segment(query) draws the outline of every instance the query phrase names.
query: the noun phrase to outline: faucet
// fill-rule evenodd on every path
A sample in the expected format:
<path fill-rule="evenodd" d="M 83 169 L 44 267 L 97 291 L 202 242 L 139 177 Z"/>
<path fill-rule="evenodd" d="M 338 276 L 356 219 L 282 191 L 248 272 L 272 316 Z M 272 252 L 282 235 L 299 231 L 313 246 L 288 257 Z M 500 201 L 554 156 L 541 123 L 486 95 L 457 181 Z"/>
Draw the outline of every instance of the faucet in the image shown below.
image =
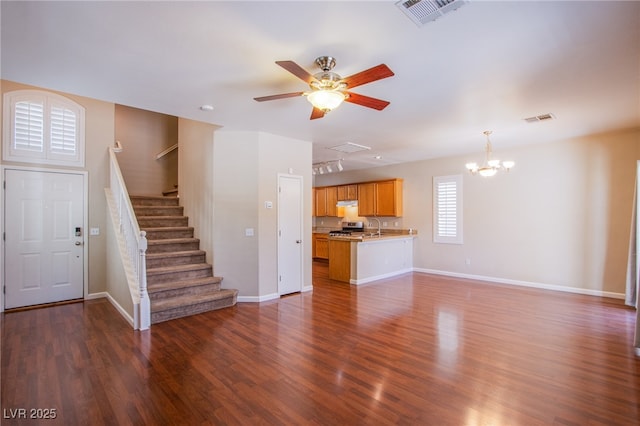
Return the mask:
<path fill-rule="evenodd" d="M 378 227 L 377 234 L 379 237 L 381 234 L 381 223 L 379 219 L 375 217 L 369 219 L 369 226 L 372 219 L 373 220 L 375 219 L 377 222 Z"/>

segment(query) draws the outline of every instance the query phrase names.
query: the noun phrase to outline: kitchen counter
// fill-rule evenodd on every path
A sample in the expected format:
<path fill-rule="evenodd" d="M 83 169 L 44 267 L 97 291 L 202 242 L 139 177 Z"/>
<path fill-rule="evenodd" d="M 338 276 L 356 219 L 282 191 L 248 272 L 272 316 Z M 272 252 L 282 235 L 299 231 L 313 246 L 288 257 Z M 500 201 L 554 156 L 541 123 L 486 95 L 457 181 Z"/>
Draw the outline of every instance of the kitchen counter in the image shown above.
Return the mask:
<path fill-rule="evenodd" d="M 417 235 L 400 233 L 383 233 L 379 236 L 371 236 L 368 232 L 361 235 L 335 236 L 329 236 L 329 278 L 357 285 L 394 276 L 412 271 L 413 267 L 413 243 Z"/>

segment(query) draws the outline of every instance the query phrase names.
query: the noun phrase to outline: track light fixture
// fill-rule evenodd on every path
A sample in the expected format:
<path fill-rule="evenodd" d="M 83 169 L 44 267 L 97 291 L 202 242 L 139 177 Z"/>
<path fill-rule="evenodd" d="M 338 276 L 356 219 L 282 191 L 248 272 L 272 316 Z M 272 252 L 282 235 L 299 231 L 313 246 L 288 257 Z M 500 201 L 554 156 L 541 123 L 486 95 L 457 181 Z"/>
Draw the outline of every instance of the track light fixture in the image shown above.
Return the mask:
<path fill-rule="evenodd" d="M 332 173 L 337 170 L 339 172 L 345 170 L 341 162 L 344 159 L 339 159 L 337 160 L 332 160 L 324 162 L 316 163 L 312 164 L 312 171 L 313 175 L 328 173 Z"/>

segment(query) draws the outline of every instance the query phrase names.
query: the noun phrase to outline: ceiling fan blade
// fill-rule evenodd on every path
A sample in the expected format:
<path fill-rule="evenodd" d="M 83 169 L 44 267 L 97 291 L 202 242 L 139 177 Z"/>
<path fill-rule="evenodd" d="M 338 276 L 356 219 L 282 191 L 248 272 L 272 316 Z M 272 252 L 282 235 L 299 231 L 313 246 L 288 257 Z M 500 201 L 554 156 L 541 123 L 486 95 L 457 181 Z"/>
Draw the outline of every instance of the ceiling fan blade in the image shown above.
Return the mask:
<path fill-rule="evenodd" d="M 346 83 L 348 89 L 389 77 L 393 76 L 395 74 L 384 63 L 379 65 L 355 74 L 345 78 L 342 81 Z"/>
<path fill-rule="evenodd" d="M 370 108 L 378 110 L 382 110 L 391 103 L 390 102 L 350 92 L 347 92 L 348 96 L 345 100 L 345 102 L 349 102 Z"/>
<path fill-rule="evenodd" d="M 293 92 L 291 93 L 286 93 L 282 94 L 274 95 L 259 97 L 253 99 L 259 102 L 274 100 L 286 98 L 301 96 L 305 93 L 303 92 Z"/>
<path fill-rule="evenodd" d="M 311 120 L 316 119 L 324 117 L 325 113 L 321 110 L 315 107 L 314 106 L 311 114 L 310 119 Z"/>
<path fill-rule="evenodd" d="M 314 76 L 301 67 L 293 61 L 276 61 L 276 64 L 293 74 L 302 80 L 308 83 L 316 80 Z"/>

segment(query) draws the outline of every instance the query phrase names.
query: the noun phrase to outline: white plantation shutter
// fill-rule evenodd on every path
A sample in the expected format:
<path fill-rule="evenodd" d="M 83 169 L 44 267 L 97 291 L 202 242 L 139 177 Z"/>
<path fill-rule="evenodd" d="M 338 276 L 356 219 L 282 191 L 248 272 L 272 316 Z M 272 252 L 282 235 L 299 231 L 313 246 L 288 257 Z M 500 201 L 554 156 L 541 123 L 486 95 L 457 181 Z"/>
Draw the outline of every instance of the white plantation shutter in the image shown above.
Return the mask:
<path fill-rule="evenodd" d="M 22 101 L 15 104 L 14 134 L 12 148 L 15 150 L 20 150 L 40 152 L 44 152 L 44 106 L 43 102 L 36 102 Z"/>
<path fill-rule="evenodd" d="M 79 167 L 84 167 L 84 108 L 71 100 L 56 94 L 34 90 L 21 90 L 4 94 L 4 158 L 11 161 L 50 164 Z"/>
<path fill-rule="evenodd" d="M 56 154 L 75 155 L 77 148 L 77 137 L 76 114 L 67 108 L 54 106 L 51 109 L 51 144 L 50 149 L 52 153 Z"/>
<path fill-rule="evenodd" d="M 451 176 L 442 176 L 434 177 L 433 184 L 433 216 L 434 242 L 443 243 L 447 243 L 462 244 L 462 175 L 455 175 Z"/>

